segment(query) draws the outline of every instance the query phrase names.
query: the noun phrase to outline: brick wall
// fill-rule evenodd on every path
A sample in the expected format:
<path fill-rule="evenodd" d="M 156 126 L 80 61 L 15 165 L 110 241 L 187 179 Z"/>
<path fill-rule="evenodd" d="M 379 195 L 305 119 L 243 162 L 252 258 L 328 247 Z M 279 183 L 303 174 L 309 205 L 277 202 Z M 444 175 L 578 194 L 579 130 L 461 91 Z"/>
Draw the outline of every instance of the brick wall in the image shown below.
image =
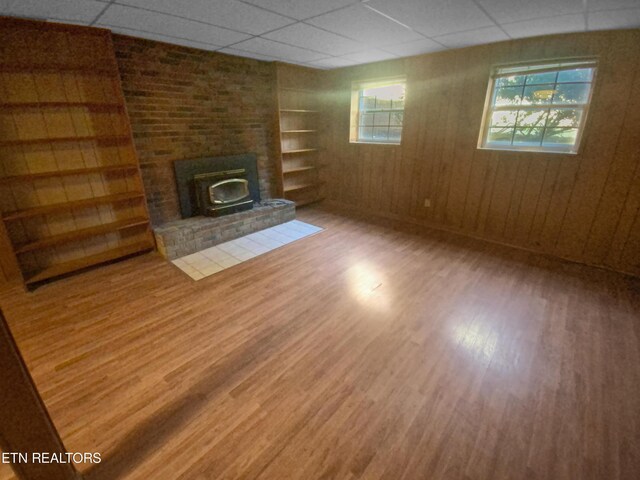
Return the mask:
<path fill-rule="evenodd" d="M 140 162 L 152 222 L 156 225 L 181 218 L 172 164 L 175 160 L 253 152 L 257 155 L 261 194 L 265 198 L 271 198 L 276 190 L 273 125 L 276 109 L 275 99 L 276 81 L 274 64 L 117 35 L 113 37 L 124 91 Z"/>

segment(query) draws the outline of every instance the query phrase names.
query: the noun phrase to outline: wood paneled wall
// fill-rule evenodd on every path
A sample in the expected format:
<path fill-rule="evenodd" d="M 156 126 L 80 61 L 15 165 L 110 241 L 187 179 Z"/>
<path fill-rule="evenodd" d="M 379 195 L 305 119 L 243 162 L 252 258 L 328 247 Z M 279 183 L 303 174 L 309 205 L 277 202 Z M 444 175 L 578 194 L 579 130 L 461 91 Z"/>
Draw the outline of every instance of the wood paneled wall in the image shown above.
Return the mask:
<path fill-rule="evenodd" d="M 325 99 L 327 105 L 322 138 L 327 198 L 332 201 L 381 215 L 422 223 L 589 264 L 597 265 L 640 275 L 640 29 L 547 36 L 455 50 L 327 72 Z M 476 149 L 491 67 L 495 64 L 595 54 L 599 58 L 598 75 L 581 149 L 578 155 L 494 151 Z M 353 80 L 407 74 L 407 99 L 402 144 L 397 146 L 349 144 L 350 85 Z M 425 199 L 431 199 L 431 208 L 424 207 Z"/>

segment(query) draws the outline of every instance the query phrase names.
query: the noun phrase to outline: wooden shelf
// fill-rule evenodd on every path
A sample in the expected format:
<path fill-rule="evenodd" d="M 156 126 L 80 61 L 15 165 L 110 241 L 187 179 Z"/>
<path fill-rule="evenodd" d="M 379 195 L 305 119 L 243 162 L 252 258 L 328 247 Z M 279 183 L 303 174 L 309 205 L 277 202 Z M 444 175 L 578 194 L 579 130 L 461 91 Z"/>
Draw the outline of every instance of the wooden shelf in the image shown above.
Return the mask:
<path fill-rule="evenodd" d="M 106 110 L 104 111 L 123 110 L 123 105 L 116 103 L 107 103 L 85 102 L 25 102 L 21 103 L 0 103 L 0 108 L 7 110 L 11 110 L 31 108 L 72 108 L 76 107 L 83 108 L 88 108 L 92 110 Z"/>
<path fill-rule="evenodd" d="M 284 130 L 280 132 L 284 134 L 299 133 L 314 133 L 318 131 L 319 130 L 311 129 L 308 129 L 304 130 Z"/>
<path fill-rule="evenodd" d="M 125 219 L 114 222 L 81 229 L 45 238 L 18 246 L 15 251 L 17 254 L 21 254 L 50 247 L 110 233 L 149 224 L 148 219 L 140 217 Z"/>
<path fill-rule="evenodd" d="M 50 266 L 42 270 L 25 274 L 25 280 L 27 284 L 31 284 L 93 266 L 137 253 L 153 249 L 153 245 L 148 241 L 119 247 L 82 258 Z"/>
<path fill-rule="evenodd" d="M 67 143 L 91 141 L 115 143 L 120 143 L 129 141 L 129 138 L 125 136 L 78 136 L 74 137 L 40 138 L 1 141 L 0 146 L 15 146 L 35 144 L 58 143 Z"/>
<path fill-rule="evenodd" d="M 314 148 L 310 148 L 308 149 L 299 149 L 284 151 L 282 151 L 282 154 L 286 154 L 303 153 L 315 152 L 319 150 Z"/>
<path fill-rule="evenodd" d="M 130 122 L 123 93 L 115 51 L 108 31 L 50 23 L 11 19 L 4 25 L 7 38 L 21 39 L 19 47 L 0 60 L 0 72 L 8 88 L 19 91 L 20 95 L 0 97 L 0 110 L 15 117 L 17 127 L 0 136 L 0 190 L 16 195 L 15 204 L 6 202 L 0 213 L 0 227 L 3 233 L 2 262 L 10 267 L 10 274 L 32 284 L 147 249 L 155 248 Z M 61 125 L 59 116 L 73 116 L 73 125 Z M 86 150 L 95 151 L 96 160 L 86 159 Z M 36 84 L 45 88 L 42 92 L 36 90 Z M 291 125 L 302 128 L 307 125 Z"/>
<path fill-rule="evenodd" d="M 304 167 L 299 167 L 283 170 L 283 174 L 290 174 L 302 172 L 307 171 L 315 170 L 318 168 L 314 166 L 306 166 Z"/>
<path fill-rule="evenodd" d="M 299 184 L 295 185 L 285 186 L 284 188 L 284 192 L 291 192 L 309 189 L 315 188 L 319 188 L 324 182 L 315 182 L 313 183 Z"/>
<path fill-rule="evenodd" d="M 36 207 L 5 213 L 3 217 L 4 221 L 12 221 L 52 213 L 78 208 L 100 205 L 101 204 L 115 203 L 134 199 L 143 198 L 144 194 L 141 192 L 128 192 L 118 194 L 73 201 Z"/>
<path fill-rule="evenodd" d="M 122 165 L 102 166 L 77 169 L 62 170 L 49 172 L 43 172 L 10 176 L 4 177 L 0 177 L 0 184 L 5 183 L 9 183 L 19 181 L 30 181 L 40 179 L 68 176 L 82 175 L 96 173 L 106 173 L 122 171 L 137 171 L 137 165 L 131 164 L 126 165 Z"/>
<path fill-rule="evenodd" d="M 280 112 L 293 113 L 318 113 L 318 110 L 300 109 L 280 109 Z"/>

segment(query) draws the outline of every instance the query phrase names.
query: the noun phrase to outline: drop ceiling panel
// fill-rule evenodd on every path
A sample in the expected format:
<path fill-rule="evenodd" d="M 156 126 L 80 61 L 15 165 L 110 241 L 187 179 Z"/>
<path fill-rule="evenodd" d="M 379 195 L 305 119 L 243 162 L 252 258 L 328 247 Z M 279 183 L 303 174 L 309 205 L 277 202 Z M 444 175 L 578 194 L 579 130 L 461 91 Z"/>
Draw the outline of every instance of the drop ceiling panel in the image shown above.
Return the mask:
<path fill-rule="evenodd" d="M 298 23 L 264 35 L 262 37 L 324 53 L 328 55 L 341 55 L 356 52 L 366 49 L 366 45 L 340 36 L 313 26 L 301 23 Z"/>
<path fill-rule="evenodd" d="M 220 48 L 214 45 L 195 41 L 177 38 L 159 34 L 157 34 L 118 27 L 111 27 L 111 31 L 115 33 L 162 42 L 177 45 L 212 51 Z"/>
<path fill-rule="evenodd" d="M 234 49 L 265 55 L 272 56 L 294 62 L 307 62 L 327 57 L 327 55 L 293 46 L 276 42 L 268 39 L 256 37 L 233 45 Z"/>
<path fill-rule="evenodd" d="M 220 46 L 224 46 L 241 41 L 250 37 L 249 35 L 194 21 L 188 20 L 165 14 L 114 4 L 109 7 L 99 20 L 98 26 L 117 27 L 123 27 L 153 33 L 167 35 L 189 40 L 193 40 Z"/>
<path fill-rule="evenodd" d="M 481 29 L 470 31 L 451 34 L 435 37 L 436 40 L 449 48 L 459 48 L 469 46 L 495 42 L 505 40 L 509 38 L 502 30 L 497 27 L 487 27 Z"/>
<path fill-rule="evenodd" d="M 0 14 L 109 28 L 118 33 L 206 50 L 219 50 L 230 54 L 269 61 L 277 60 L 323 68 L 333 68 L 408 56 L 517 38 L 578 31 L 640 27 L 640 0 L 0 0 Z"/>
<path fill-rule="evenodd" d="M 558 15 L 584 12 L 583 0 L 476 0 L 491 15 L 493 19 L 500 23 L 505 23 L 545 17 L 548 18 Z"/>
<path fill-rule="evenodd" d="M 118 0 L 118 3 L 125 4 L 196 20 L 231 29 L 256 35 L 279 28 L 294 22 L 293 20 L 235 0 Z"/>
<path fill-rule="evenodd" d="M 548 34 L 584 31 L 586 27 L 586 23 L 584 14 L 573 14 L 571 15 L 563 15 L 549 18 L 529 20 L 502 25 L 503 29 L 513 38 L 522 38 Z"/>
<path fill-rule="evenodd" d="M 257 53 L 244 51 L 240 50 L 230 47 L 226 47 L 217 51 L 231 55 L 261 60 L 268 61 L 282 61 L 283 59 L 276 57 L 268 55 L 264 55 Z"/>
<path fill-rule="evenodd" d="M 435 41 L 425 38 L 420 40 L 384 47 L 383 50 L 390 52 L 399 56 L 409 56 L 438 51 L 445 49 L 445 47 Z"/>
<path fill-rule="evenodd" d="M 397 58 L 397 56 L 391 53 L 376 49 L 371 49 L 365 51 L 346 55 L 339 57 L 351 61 L 357 64 L 374 62 L 379 61 L 395 58 Z"/>
<path fill-rule="evenodd" d="M 589 0 L 587 5 L 589 10 L 593 11 L 608 10 L 612 10 L 624 8 L 640 8 L 640 0 Z"/>
<path fill-rule="evenodd" d="M 309 20 L 306 22 L 358 41 L 367 43 L 372 46 L 380 46 L 401 43 L 422 38 L 422 36 L 391 20 L 361 5 L 357 5 L 319 16 Z"/>
<path fill-rule="evenodd" d="M 385 0 L 371 0 L 367 5 L 384 14 L 388 15 L 410 27 L 428 36 L 439 35 L 454 32 L 474 29 L 494 25 L 493 21 L 471 0 L 458 0 L 454 1 L 448 0 L 405 0 L 401 1 Z"/>
<path fill-rule="evenodd" d="M 244 0 L 248 3 L 291 17 L 301 20 L 328 12 L 340 8 L 360 2 L 357 0 Z"/>
<path fill-rule="evenodd" d="M 326 69 L 327 68 L 336 68 L 354 65 L 357 63 L 343 58 L 337 57 L 333 57 L 314 61 L 309 63 L 309 65 L 314 67 Z"/>
<path fill-rule="evenodd" d="M 99 13 L 105 8 L 106 4 L 99 1 L 83 0 L 0 0 L 0 15 L 17 16 L 38 19 L 52 19 L 73 21 L 75 23 L 89 23 L 94 20 Z"/>
<path fill-rule="evenodd" d="M 606 29 L 629 28 L 636 28 L 640 26 L 640 8 L 635 9 L 628 9 L 611 11 L 595 12 L 589 13 L 588 20 L 589 29 Z"/>

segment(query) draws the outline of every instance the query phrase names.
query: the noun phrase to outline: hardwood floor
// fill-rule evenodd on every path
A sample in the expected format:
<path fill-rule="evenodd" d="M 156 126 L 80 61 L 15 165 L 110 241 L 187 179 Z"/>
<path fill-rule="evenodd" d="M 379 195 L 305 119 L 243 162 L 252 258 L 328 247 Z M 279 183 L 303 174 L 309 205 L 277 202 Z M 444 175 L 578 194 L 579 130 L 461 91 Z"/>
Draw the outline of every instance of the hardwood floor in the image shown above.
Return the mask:
<path fill-rule="evenodd" d="M 145 255 L 46 285 L 29 294 L 13 291 L 0 294 L 0 303 L 68 450 L 102 453 L 103 463 L 82 467 L 88 479 L 374 479 L 378 480 L 455 479 L 636 479 L 640 468 L 640 288 L 636 279 L 447 234 L 315 208 L 302 209 L 297 217 L 326 230 L 196 282 L 156 255 Z M 11 476 L 4 464 L 0 478 Z"/>

